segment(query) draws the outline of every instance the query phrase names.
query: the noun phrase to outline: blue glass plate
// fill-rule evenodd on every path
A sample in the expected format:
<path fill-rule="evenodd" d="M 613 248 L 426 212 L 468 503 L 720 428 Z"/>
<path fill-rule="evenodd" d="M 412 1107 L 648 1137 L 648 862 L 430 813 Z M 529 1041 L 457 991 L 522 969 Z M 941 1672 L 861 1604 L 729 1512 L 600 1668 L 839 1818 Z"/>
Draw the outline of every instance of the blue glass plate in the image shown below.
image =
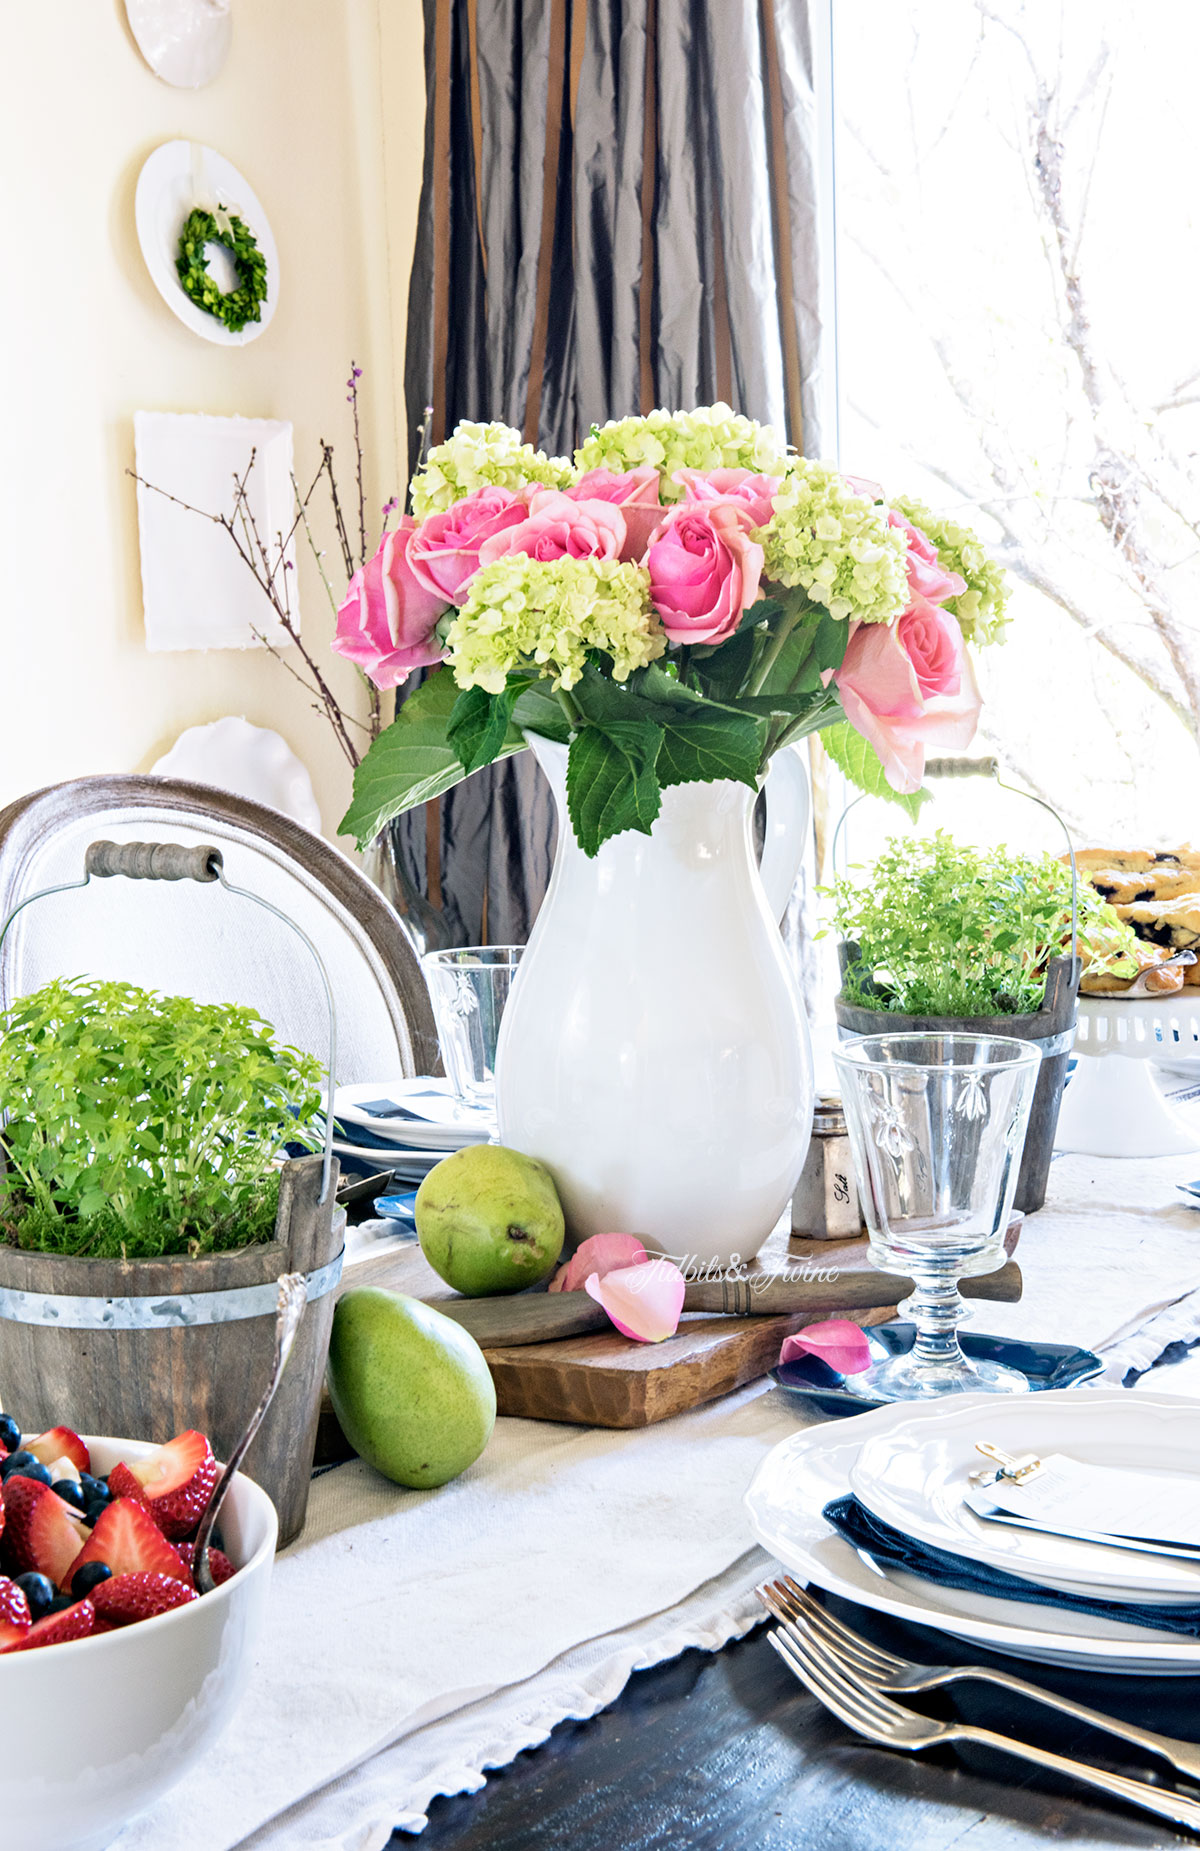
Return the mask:
<path fill-rule="evenodd" d="M 959 1342 L 969 1358 L 994 1362 L 1023 1372 L 1033 1390 L 1064 1389 L 1101 1375 L 1105 1364 L 1093 1352 L 1063 1344 L 1027 1341 L 962 1332 Z M 846 1378 L 817 1357 L 806 1356 L 774 1368 L 772 1378 L 783 1388 L 833 1415 L 867 1412 L 884 1403 L 846 1390 Z M 873 1363 L 882 1362 L 911 1350 L 916 1327 L 910 1322 L 898 1322 L 866 1330 Z"/>

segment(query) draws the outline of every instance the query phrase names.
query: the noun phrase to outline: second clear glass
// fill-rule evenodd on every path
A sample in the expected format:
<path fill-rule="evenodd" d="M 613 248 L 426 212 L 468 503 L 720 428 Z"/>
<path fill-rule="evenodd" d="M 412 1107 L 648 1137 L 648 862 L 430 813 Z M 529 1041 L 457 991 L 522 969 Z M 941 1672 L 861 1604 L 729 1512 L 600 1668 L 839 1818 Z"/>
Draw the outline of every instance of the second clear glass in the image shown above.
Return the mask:
<path fill-rule="evenodd" d="M 427 954 L 422 963 L 433 1005 L 444 1068 L 460 1100 L 494 1110 L 494 1082 L 496 1050 L 501 1020 L 524 948 L 520 946 L 460 947 Z"/>
<path fill-rule="evenodd" d="M 917 1399 L 970 1391 L 1022 1392 L 1029 1384 L 1017 1371 L 965 1358 L 958 1341 L 958 1325 L 964 1313 L 958 1279 L 995 1270 L 1004 1262 L 1004 1244 L 1041 1055 L 1037 1046 L 1010 1037 L 932 1032 L 867 1035 L 842 1042 L 834 1051 L 872 1263 L 885 1271 L 911 1276 L 917 1288 L 906 1306 L 916 1327 L 913 1349 L 853 1379 L 854 1388 L 873 1400 Z"/>

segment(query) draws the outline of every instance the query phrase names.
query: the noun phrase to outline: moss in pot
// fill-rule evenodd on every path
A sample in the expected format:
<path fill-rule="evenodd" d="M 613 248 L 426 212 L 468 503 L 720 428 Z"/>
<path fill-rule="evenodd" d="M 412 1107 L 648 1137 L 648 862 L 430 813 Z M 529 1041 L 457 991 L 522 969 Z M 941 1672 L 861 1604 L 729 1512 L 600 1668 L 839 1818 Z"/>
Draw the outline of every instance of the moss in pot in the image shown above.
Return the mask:
<path fill-rule="evenodd" d="M 0 1395 L 29 1429 L 57 1424 L 160 1441 L 187 1426 L 208 1432 L 218 1456 L 237 1437 L 268 1373 L 273 1346 L 273 1282 L 284 1271 L 313 1272 L 335 1257 L 342 1238 L 332 1194 L 320 1205 L 321 1158 L 284 1162 L 289 1141 L 312 1147 L 322 1068 L 311 1056 L 277 1044 L 268 1025 L 250 1009 L 163 996 L 125 984 L 78 978 L 56 980 L 16 1002 L 0 1018 L 0 1105 L 6 1116 L 0 1200 Z M 333 1297 L 311 1303 L 277 1403 L 254 1446 L 250 1469 L 279 1505 L 283 1540 L 301 1523 Z M 104 1300 L 118 1301 L 108 1324 L 102 1316 Z M 253 1287 L 272 1301 L 258 1310 Z"/>
<path fill-rule="evenodd" d="M 830 890 L 843 984 L 835 1005 L 838 1023 L 845 1032 L 978 1032 L 1008 1035 L 1040 1044 L 1043 1054 L 1014 1204 L 1030 1213 L 1043 1205 L 1074 1023 L 1078 972 L 1070 957 L 1072 883 L 1069 866 L 1051 856 L 1021 856 L 1000 848 L 983 852 L 958 844 L 945 832 L 892 839 L 862 881 L 840 878 Z M 1092 969 L 1120 973 L 1134 943 L 1133 933 L 1085 882 L 1078 889 L 1078 933 Z"/>

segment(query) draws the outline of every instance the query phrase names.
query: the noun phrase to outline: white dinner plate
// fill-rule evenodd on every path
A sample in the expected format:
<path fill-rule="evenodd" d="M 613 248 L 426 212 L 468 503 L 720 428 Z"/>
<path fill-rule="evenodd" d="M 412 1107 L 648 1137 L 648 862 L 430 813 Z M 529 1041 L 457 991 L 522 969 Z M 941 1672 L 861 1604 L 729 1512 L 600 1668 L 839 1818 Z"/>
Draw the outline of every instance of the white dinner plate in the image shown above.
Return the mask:
<path fill-rule="evenodd" d="M 213 148 L 174 139 L 156 148 L 141 168 L 135 192 L 135 221 L 139 243 L 153 283 L 167 306 L 194 333 L 216 344 L 247 345 L 265 331 L 275 313 L 279 292 L 279 258 L 265 210 L 243 176 Z M 235 331 L 192 301 L 183 289 L 175 267 L 183 224 L 196 204 L 216 203 L 242 219 L 253 235 L 266 261 L 266 296 L 260 306 L 260 319 Z"/>
<path fill-rule="evenodd" d="M 388 1169 L 397 1173 L 426 1172 L 442 1162 L 447 1153 L 440 1150 L 426 1150 L 400 1149 L 394 1146 L 384 1147 L 365 1147 L 335 1138 L 332 1144 L 333 1151 L 338 1155 L 377 1164 L 380 1170 Z"/>
<path fill-rule="evenodd" d="M 744 1499 L 755 1538 L 798 1579 L 865 1607 L 1020 1659 L 1111 1673 L 1200 1676 L 1200 1641 L 1048 1607 L 983 1596 L 943 1587 L 911 1575 L 883 1571 L 847 1543 L 821 1516 L 826 1503 L 850 1492 L 850 1472 L 862 1446 L 894 1421 L 897 1409 L 891 1405 L 837 1424 L 806 1429 L 775 1446 L 760 1466 Z M 1039 1400 L 1077 1399 L 1088 1390 L 1047 1391 Z M 992 1407 L 997 1397 L 982 1395 L 961 1398 L 961 1406 Z"/>
<path fill-rule="evenodd" d="M 969 1473 L 988 1464 L 976 1449 L 976 1441 L 989 1440 L 1010 1455 L 1062 1453 L 1086 1463 L 1196 1477 L 1200 1404 L 1172 1396 L 1137 1395 L 1118 1389 L 1007 1398 L 991 1395 L 982 1411 L 956 1398 L 953 1406 L 894 1405 L 888 1429 L 865 1443 L 849 1477 L 857 1498 L 878 1518 L 922 1542 L 1055 1589 L 1121 1600 L 1200 1604 L 1200 1563 L 1118 1548 L 987 1522 L 964 1502 Z"/>
<path fill-rule="evenodd" d="M 473 1106 L 458 1100 L 448 1080 L 428 1076 L 385 1082 L 360 1083 L 338 1088 L 335 1097 L 335 1115 L 347 1123 L 379 1135 L 389 1143 L 450 1152 L 470 1143 L 486 1142 L 495 1132 L 495 1116 L 485 1108 Z M 422 1114 L 421 1119 L 379 1117 L 360 1110 L 361 1103 L 384 1099 L 390 1100 Z"/>

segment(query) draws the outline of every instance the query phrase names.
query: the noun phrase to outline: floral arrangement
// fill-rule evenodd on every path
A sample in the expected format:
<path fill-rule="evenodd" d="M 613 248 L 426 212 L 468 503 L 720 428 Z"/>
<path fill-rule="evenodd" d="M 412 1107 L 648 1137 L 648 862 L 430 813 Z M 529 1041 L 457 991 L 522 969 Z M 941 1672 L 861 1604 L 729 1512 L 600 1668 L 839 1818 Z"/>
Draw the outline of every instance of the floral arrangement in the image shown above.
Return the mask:
<path fill-rule="evenodd" d="M 526 743 L 526 730 L 569 744 L 568 807 L 576 839 L 589 856 L 617 832 L 651 829 L 667 785 L 731 778 L 755 787 L 775 750 L 819 730 L 834 761 L 865 791 L 917 802 L 927 748 L 962 749 L 973 736 L 980 700 L 968 647 L 996 641 L 1004 626 L 1004 577 L 971 531 L 823 464 L 788 453 L 773 431 L 720 404 L 686 413 L 656 412 L 595 427 L 571 460 L 545 456 L 505 424 L 461 423 L 418 469 L 411 486 L 411 508 L 352 579 L 332 647 L 359 665 L 377 688 L 397 687 L 417 669 L 435 670 L 405 698 L 356 771 L 354 802 L 341 827 L 367 843 L 388 820 Z"/>

